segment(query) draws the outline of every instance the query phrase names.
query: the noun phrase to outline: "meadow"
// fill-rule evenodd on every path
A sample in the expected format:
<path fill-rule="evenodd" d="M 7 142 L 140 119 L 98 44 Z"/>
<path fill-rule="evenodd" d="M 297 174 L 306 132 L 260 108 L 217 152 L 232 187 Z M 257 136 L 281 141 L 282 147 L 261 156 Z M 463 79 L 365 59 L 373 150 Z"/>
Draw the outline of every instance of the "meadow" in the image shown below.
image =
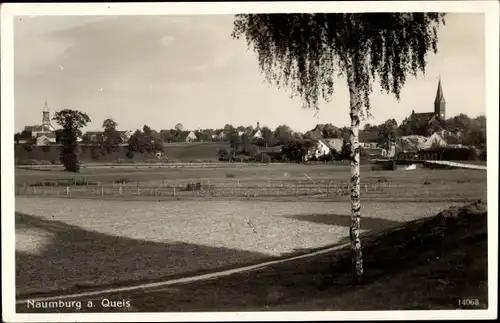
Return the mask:
<path fill-rule="evenodd" d="M 223 197 L 186 195 L 174 198 L 166 196 L 105 196 L 77 194 L 70 196 L 51 196 L 22 194 L 16 197 L 16 270 L 17 294 L 74 288 L 78 286 L 111 285 L 132 280 L 150 280 L 251 263 L 335 244 L 347 242 L 350 219 L 350 208 L 347 194 L 318 194 L 310 196 L 279 195 L 273 194 L 259 197 L 227 196 Z M 420 168 L 412 171 L 371 171 L 370 166 L 362 166 L 362 183 L 379 183 L 379 188 L 369 186 L 362 194 L 362 229 L 366 232 L 381 230 L 412 220 L 430 216 L 451 205 L 459 205 L 469 200 L 486 199 L 486 172 L 475 170 L 429 170 Z M 284 183 L 347 183 L 349 167 L 340 165 L 299 165 L 291 164 L 239 165 L 210 167 L 150 168 L 103 167 L 84 168 L 80 174 L 72 175 L 58 169 L 44 170 L 16 169 L 16 185 L 26 185 L 56 178 L 76 177 L 97 180 L 109 186 L 115 181 L 125 178 L 130 182 L 159 187 L 166 183 L 186 183 L 196 181 L 207 181 L 216 186 L 224 185 L 233 187 L 239 181 L 240 188 L 277 186 Z M 269 188 L 270 192 L 279 192 L 280 189 Z"/>

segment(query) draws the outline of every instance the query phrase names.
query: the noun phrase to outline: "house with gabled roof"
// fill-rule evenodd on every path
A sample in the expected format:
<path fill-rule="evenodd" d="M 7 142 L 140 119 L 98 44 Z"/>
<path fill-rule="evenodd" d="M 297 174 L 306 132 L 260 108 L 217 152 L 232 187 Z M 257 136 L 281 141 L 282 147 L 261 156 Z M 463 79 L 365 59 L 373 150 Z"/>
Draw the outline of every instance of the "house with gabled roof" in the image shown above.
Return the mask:
<path fill-rule="evenodd" d="M 26 126 L 23 132 L 27 134 L 31 134 L 32 140 L 36 140 L 38 146 L 38 142 L 42 145 L 44 145 L 57 142 L 56 141 L 55 128 L 51 125 L 50 114 L 49 109 L 47 104 L 47 100 L 45 100 L 45 104 L 42 113 L 42 124 L 40 125 Z M 28 141 L 27 138 L 22 138 Z M 40 137 L 44 137 L 39 140 Z"/>
<path fill-rule="evenodd" d="M 47 146 L 51 144 L 56 142 L 56 135 L 53 133 L 42 133 L 44 134 L 39 134 L 36 139 L 36 145 L 39 146 Z"/>
<path fill-rule="evenodd" d="M 194 131 L 181 131 L 179 135 L 179 142 L 192 142 L 197 140 L 197 137 Z"/>
<path fill-rule="evenodd" d="M 437 90 L 434 102 L 434 112 L 424 112 L 418 113 L 413 110 L 410 116 L 402 122 L 411 122 L 415 124 L 419 128 L 423 128 L 435 122 L 440 121 L 444 121 L 446 117 L 446 102 L 445 100 L 441 82 L 439 78 Z"/>
<path fill-rule="evenodd" d="M 102 143 L 106 140 L 106 136 L 104 131 L 88 131 L 84 134 L 89 138 L 90 143 Z M 127 144 L 129 139 L 130 139 L 131 133 L 130 131 L 118 131 L 121 141 L 120 145 L 125 145 Z"/>
<path fill-rule="evenodd" d="M 325 130 L 331 130 L 332 132 L 339 129 L 330 123 L 326 124 L 318 124 L 311 130 L 307 131 L 307 136 L 313 139 L 318 139 L 326 137 L 324 136 Z"/>
<path fill-rule="evenodd" d="M 261 122 L 257 121 L 257 124 L 255 129 L 249 134 L 249 138 L 252 139 L 262 139 L 263 137 L 262 133 L 262 129 L 260 127 L 260 123 Z"/>

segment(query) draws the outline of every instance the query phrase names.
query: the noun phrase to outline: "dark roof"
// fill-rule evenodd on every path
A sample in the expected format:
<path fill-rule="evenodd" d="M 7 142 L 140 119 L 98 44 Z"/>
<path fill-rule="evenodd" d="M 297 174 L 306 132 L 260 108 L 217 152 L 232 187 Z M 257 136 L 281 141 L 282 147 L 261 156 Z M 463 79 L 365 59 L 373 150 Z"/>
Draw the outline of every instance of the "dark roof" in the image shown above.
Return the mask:
<path fill-rule="evenodd" d="M 102 135 L 105 133 L 102 131 L 88 131 L 84 134 L 91 136 L 89 135 Z"/>
<path fill-rule="evenodd" d="M 319 130 L 322 131 L 326 129 L 324 128 L 331 128 L 335 130 L 336 129 L 340 129 L 332 124 L 333 123 L 329 123 L 327 124 L 317 124 L 311 131 Z"/>
<path fill-rule="evenodd" d="M 415 113 L 411 115 L 412 120 L 416 122 L 419 125 L 423 125 L 429 123 L 429 122 L 435 115 L 435 113 L 433 112 L 428 112 L 424 113 Z"/>
<path fill-rule="evenodd" d="M 326 124 L 317 124 L 315 128 L 313 128 L 313 131 L 317 129 L 323 131 L 323 129 L 328 125 Z"/>

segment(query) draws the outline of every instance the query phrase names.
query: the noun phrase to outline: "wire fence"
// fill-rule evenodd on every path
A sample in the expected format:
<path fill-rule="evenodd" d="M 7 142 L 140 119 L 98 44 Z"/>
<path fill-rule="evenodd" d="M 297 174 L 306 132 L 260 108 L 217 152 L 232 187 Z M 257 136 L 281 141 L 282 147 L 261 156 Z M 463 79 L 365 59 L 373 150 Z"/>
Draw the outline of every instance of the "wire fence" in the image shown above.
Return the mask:
<path fill-rule="evenodd" d="M 326 195 L 345 196 L 349 195 L 351 186 L 348 182 L 317 181 L 313 182 L 293 181 L 269 181 L 265 183 L 253 181 L 242 181 L 238 180 L 218 182 L 200 181 L 170 183 L 166 181 L 155 183 L 127 183 L 119 182 L 105 183 L 74 180 L 73 182 L 63 181 L 50 181 L 29 185 L 25 184 L 16 186 L 16 195 L 61 196 L 129 196 L 185 197 L 277 197 L 308 196 L 322 194 Z M 390 182 L 381 181 L 361 184 L 362 194 L 387 191 L 391 186 Z"/>

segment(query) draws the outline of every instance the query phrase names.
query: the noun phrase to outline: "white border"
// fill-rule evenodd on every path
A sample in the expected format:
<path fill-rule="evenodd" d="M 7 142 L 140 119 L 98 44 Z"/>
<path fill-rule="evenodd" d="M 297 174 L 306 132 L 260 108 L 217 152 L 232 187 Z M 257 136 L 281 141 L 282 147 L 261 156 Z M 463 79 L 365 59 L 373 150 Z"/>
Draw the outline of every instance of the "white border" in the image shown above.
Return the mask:
<path fill-rule="evenodd" d="M 107 3 L 77 4 L 49 3 L 27 4 L 2 4 L 1 9 L 1 144 L 2 249 L 2 319 L 11 322 L 54 322 L 71 321 L 78 322 L 101 321 L 105 322 L 118 321 L 128 322 L 137 321 L 249 321 L 277 320 L 284 321 L 315 320 L 345 320 L 362 319 L 366 320 L 383 319 L 389 320 L 404 319 L 408 320 L 425 319 L 489 319 L 497 317 L 498 237 L 498 206 L 497 202 L 498 186 L 498 115 L 499 103 L 498 99 L 499 43 L 499 5 L 497 1 L 376 1 L 353 2 L 302 2 L 180 3 Z M 284 11 L 289 13 L 298 12 L 393 12 L 402 11 L 421 12 L 425 11 L 454 12 L 484 12 L 486 20 L 486 89 L 488 140 L 488 205 L 489 209 L 488 226 L 488 262 L 489 310 L 417 311 L 300 312 L 200 313 L 147 313 L 65 314 L 15 314 L 15 274 L 13 265 L 15 261 L 14 215 L 14 153 L 12 135 L 14 131 L 13 17 L 17 15 L 128 15 L 189 14 L 280 13 Z"/>

